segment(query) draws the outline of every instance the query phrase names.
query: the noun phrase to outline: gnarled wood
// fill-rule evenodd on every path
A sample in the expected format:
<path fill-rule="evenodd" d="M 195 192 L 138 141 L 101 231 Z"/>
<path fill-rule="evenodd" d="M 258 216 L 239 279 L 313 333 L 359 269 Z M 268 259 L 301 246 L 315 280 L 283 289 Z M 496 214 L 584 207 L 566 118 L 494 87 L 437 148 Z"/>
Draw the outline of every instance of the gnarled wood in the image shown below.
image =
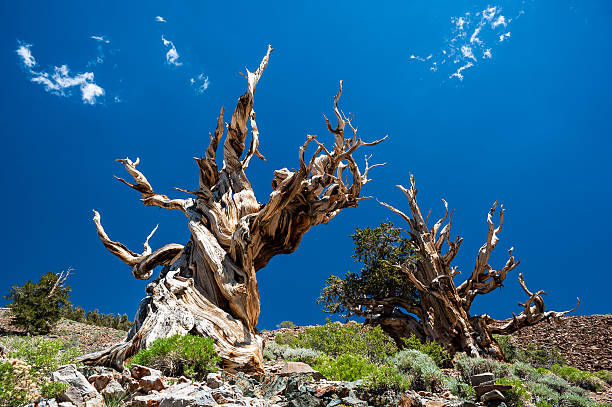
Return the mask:
<path fill-rule="evenodd" d="M 334 149 L 330 152 L 310 134 L 298 153 L 299 169 L 292 171 L 285 168 L 275 171 L 272 192 L 267 203 L 258 203 L 244 171 L 254 156 L 265 159 L 259 151 L 260 136 L 253 107 L 255 89 L 268 63 L 273 48 L 269 47 L 257 70 L 252 73 L 247 71 L 247 90 L 239 99 L 229 122 L 223 147 L 223 168 L 218 169 L 216 154 L 224 132 L 223 120 L 224 108 L 219 112 L 216 129 L 203 156 L 195 159 L 199 169 L 199 185 L 196 191 L 179 190 L 195 196 L 187 199 L 173 199 L 155 192 L 144 174 L 136 168 L 141 160 L 119 159 L 133 179 L 133 183 L 117 177 L 120 181 L 139 192 L 145 205 L 180 210 L 186 215 L 191 238 L 186 245 L 169 244 L 153 252 L 146 239 L 144 253 L 133 252 L 124 245 L 109 238 L 101 224 L 99 214 L 95 212 L 94 221 L 100 238 L 105 247 L 133 269 L 134 277 L 141 279 L 150 279 L 156 266 L 163 266 L 158 278 L 147 286 L 147 297 L 141 302 L 133 326 L 125 340 L 104 351 L 82 357 L 85 363 L 111 366 L 120 369 L 127 358 L 156 339 L 179 333 L 192 333 L 211 337 L 226 368 L 263 371 L 262 340 L 256 329 L 260 308 L 256 272 L 265 266 L 274 255 L 295 252 L 303 235 L 313 226 L 328 222 L 344 208 L 357 206 L 362 186 L 369 182 L 368 171 L 376 166 L 367 162 L 363 175 L 351 154 L 358 148 L 374 145 L 382 141 L 364 142 L 346 117 L 340 113 L 338 103 L 342 90 L 342 81 L 334 100 L 334 109 L 338 122 L 335 130 L 326 118 L 327 125 L 334 136 Z M 306 158 L 307 147 L 313 142 L 318 145 L 311 158 Z M 249 123 L 252 137 L 249 148 L 245 151 Z M 343 133 L 347 123 L 353 132 L 348 139 Z M 351 180 L 342 173 L 347 168 Z"/>
<path fill-rule="evenodd" d="M 499 226 L 494 226 L 493 217 L 497 208 L 497 201 L 487 215 L 488 232 L 486 241 L 478 251 L 474 270 L 465 282 L 456 287 L 454 277 L 460 272 L 450 263 L 457 253 L 462 241 L 460 237 L 450 240 L 451 218 L 447 203 L 443 199 L 445 215 L 429 229 L 422 215 L 416 199 L 417 191 L 414 178 L 410 175 L 410 188 L 398 187 L 407 197 L 411 216 L 383 202 L 380 203 L 400 216 L 408 223 L 411 242 L 415 249 L 417 261 L 410 261 L 398 267 L 417 288 L 419 299 L 418 303 L 405 304 L 394 298 L 365 300 L 353 307 L 347 306 L 354 314 L 366 317 L 368 322 L 379 325 L 394 338 L 406 337 L 413 333 L 422 340 L 435 340 L 452 352 L 463 351 L 473 356 L 491 356 L 503 360 L 503 355 L 491 334 L 509 334 L 523 327 L 535 324 L 547 319 L 557 320 L 578 307 L 565 312 L 545 311 L 542 291 L 533 293 L 528 290 L 521 274 L 518 280 L 529 298 L 524 304 L 518 303 L 525 308 L 518 316 L 504 320 L 495 320 L 487 315 L 470 316 L 469 312 L 473 301 L 477 295 L 489 293 L 502 285 L 508 273 L 521 263 L 513 255 L 513 249 L 509 249 L 509 258 L 501 270 L 495 270 L 489 263 L 490 255 L 495 248 L 502 228 L 504 211 L 502 205 L 499 212 Z M 384 307 L 394 312 L 378 312 Z M 444 244 L 449 248 L 443 253 Z"/>

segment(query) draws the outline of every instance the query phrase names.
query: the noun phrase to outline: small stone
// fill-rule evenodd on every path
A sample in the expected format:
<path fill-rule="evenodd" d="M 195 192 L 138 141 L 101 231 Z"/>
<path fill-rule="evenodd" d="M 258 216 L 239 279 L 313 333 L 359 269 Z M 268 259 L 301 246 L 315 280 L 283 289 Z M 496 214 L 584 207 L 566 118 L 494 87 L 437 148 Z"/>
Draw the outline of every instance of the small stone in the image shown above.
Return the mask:
<path fill-rule="evenodd" d="M 486 383 L 494 381 L 495 379 L 494 375 L 491 373 L 481 373 L 483 374 L 479 374 L 471 376 L 470 375 L 470 380 L 472 384 L 472 386 L 477 386 Z"/>
<path fill-rule="evenodd" d="M 302 362 L 286 362 L 282 369 L 277 373 L 281 376 L 288 376 L 294 374 L 307 374 L 318 380 L 325 378 L 320 372 L 316 371 L 311 367 L 307 364 Z"/>
<path fill-rule="evenodd" d="M 118 397 L 124 394 L 125 394 L 125 390 L 123 388 L 120 383 L 113 379 L 102 389 L 101 393 L 103 396 L 112 397 Z"/>
<path fill-rule="evenodd" d="M 141 378 L 138 383 L 140 388 L 145 392 L 149 392 L 154 390 L 159 391 L 163 390 L 166 387 L 162 380 L 160 376 L 149 375 Z"/>
<path fill-rule="evenodd" d="M 504 401 L 506 400 L 505 396 L 498 390 L 493 390 L 483 394 L 480 398 L 481 402 L 486 402 L 499 400 Z"/>
<path fill-rule="evenodd" d="M 354 397 L 348 396 L 350 397 L 344 397 L 342 400 L 343 403 L 351 407 L 367 407 L 367 402 L 366 402 L 355 397 Z"/>
<path fill-rule="evenodd" d="M 158 394 L 152 394 L 148 395 L 144 395 L 135 397 L 126 404 L 129 407 L 158 407 L 163 398 Z"/>
<path fill-rule="evenodd" d="M 88 377 L 88 381 L 96 388 L 96 390 L 100 391 L 105 388 L 108 384 L 113 378 L 112 374 L 105 373 L 107 374 L 95 374 Z"/>
<path fill-rule="evenodd" d="M 446 406 L 446 402 L 435 400 L 425 400 L 424 403 L 424 407 L 442 407 Z"/>
<path fill-rule="evenodd" d="M 134 364 L 133 366 L 132 364 L 131 375 L 132 377 L 137 380 L 147 376 L 154 376 L 161 377 L 162 375 L 161 371 L 144 366 Z"/>
<path fill-rule="evenodd" d="M 221 374 L 216 372 L 214 373 L 208 373 L 208 374 L 206 378 L 206 383 L 211 389 L 215 389 L 220 387 L 223 383 L 223 382 L 221 378 Z"/>

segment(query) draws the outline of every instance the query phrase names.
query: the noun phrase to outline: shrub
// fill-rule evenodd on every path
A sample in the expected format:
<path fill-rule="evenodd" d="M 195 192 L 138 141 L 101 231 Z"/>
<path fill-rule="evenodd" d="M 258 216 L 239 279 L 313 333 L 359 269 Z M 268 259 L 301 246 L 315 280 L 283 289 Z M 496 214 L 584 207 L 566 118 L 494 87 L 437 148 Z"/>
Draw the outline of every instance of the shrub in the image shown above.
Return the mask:
<path fill-rule="evenodd" d="M 487 372 L 493 373 L 496 378 L 504 377 L 510 375 L 510 365 L 495 360 L 483 358 L 472 358 L 463 353 L 456 355 L 454 360 L 455 366 L 461 373 L 464 381 L 469 382 L 470 376 Z"/>
<path fill-rule="evenodd" d="M 182 336 L 178 334 L 167 338 L 161 338 L 157 339 L 150 344 L 148 349 L 140 350 L 130 361 L 130 363 L 144 365 L 158 369 L 168 376 L 173 376 L 184 375 L 188 377 L 200 378 L 206 374 L 217 370 L 217 366 L 221 359 L 215 352 L 212 339 L 188 334 Z"/>
<path fill-rule="evenodd" d="M 511 407 L 524 407 L 526 402 L 530 401 L 530 396 L 528 391 L 524 384 L 519 379 L 506 377 L 496 379 L 496 384 L 509 385 L 514 386 L 510 389 L 505 391 L 504 394 L 507 400 Z"/>
<path fill-rule="evenodd" d="M 280 324 L 280 328 L 293 328 L 297 325 L 294 322 L 290 321 L 282 321 Z"/>
<path fill-rule="evenodd" d="M 59 366 L 72 363 L 79 353 L 77 348 L 66 346 L 60 339 L 48 340 L 38 337 L 8 337 L 3 339 L 2 343 L 10 349 L 9 355 L 14 358 L 18 358 L 23 360 L 29 364 L 39 374 L 45 376 L 56 370 Z"/>
<path fill-rule="evenodd" d="M 430 356 L 440 368 L 448 365 L 451 359 L 451 358 L 447 350 L 436 342 L 434 341 L 428 341 L 424 344 L 420 342 L 418 338 L 413 334 L 408 338 L 403 338 L 404 346 L 407 349 L 412 349 L 417 350 Z"/>
<path fill-rule="evenodd" d="M 597 391 L 603 389 L 603 382 L 596 374 L 579 370 L 577 368 L 565 365 L 561 365 L 555 364 L 550 367 L 550 370 L 557 375 L 578 386 L 586 390 Z"/>
<path fill-rule="evenodd" d="M 533 344 L 528 344 L 525 348 L 521 348 L 512 343 L 510 336 L 498 335 L 494 335 L 494 338 L 500 347 L 504 355 L 509 362 L 521 362 L 528 363 L 536 367 L 544 367 L 548 368 L 554 364 L 565 364 L 565 357 L 560 353 L 560 350 L 556 347 L 547 348 L 539 347 Z"/>
<path fill-rule="evenodd" d="M 347 354 L 363 356 L 372 363 L 381 364 L 388 357 L 397 352 L 397 348 L 393 340 L 386 335 L 380 327 L 372 327 L 354 322 L 350 322 L 346 324 L 334 323 L 328 321 L 325 325 L 306 329 L 303 333 L 300 333 L 293 343 L 287 343 L 293 347 L 298 347 L 314 349 L 325 353 L 333 357 Z"/>
<path fill-rule="evenodd" d="M 600 379 L 610 385 L 612 385 L 612 372 L 603 370 L 593 373 Z"/>
<path fill-rule="evenodd" d="M 12 358 L 8 359 L 0 359 L 0 405 L 10 407 L 22 405 L 29 401 L 38 397 L 31 375 L 29 365 L 19 359 Z"/>
<path fill-rule="evenodd" d="M 277 333 L 275 336 L 275 343 L 281 345 L 286 345 L 294 347 L 299 347 L 297 336 L 294 333 L 290 332 L 286 332 L 284 333 Z"/>
<path fill-rule="evenodd" d="M 53 326 L 61 318 L 61 308 L 68 304 L 69 294 L 71 290 L 69 286 L 64 287 L 61 283 L 53 290 L 60 277 L 54 273 L 50 272 L 43 275 L 38 283 L 27 281 L 23 286 L 13 286 L 5 298 L 12 302 L 8 304 L 12 318 L 12 323 L 16 326 L 23 328 L 29 333 L 36 334 L 44 334 L 49 332 Z"/>
<path fill-rule="evenodd" d="M 274 360 L 278 359 L 303 362 L 308 363 L 312 363 L 315 358 L 321 354 L 321 352 L 312 349 L 304 348 L 292 348 L 287 345 L 282 344 L 280 345 L 275 342 L 270 342 L 266 344 L 263 354 L 265 358 L 269 360 Z"/>
<path fill-rule="evenodd" d="M 344 353 L 334 358 L 327 355 L 320 355 L 315 359 L 312 367 L 329 379 L 344 381 L 353 381 L 366 378 L 371 376 L 376 372 L 377 366 L 371 363 L 365 358 L 361 356 L 348 353 Z"/>
<path fill-rule="evenodd" d="M 69 386 L 68 384 L 62 382 L 56 381 L 50 381 L 42 384 L 40 391 L 43 398 L 48 399 L 55 399 L 59 395 L 65 391 Z"/>
<path fill-rule="evenodd" d="M 409 378 L 404 375 L 395 368 L 395 367 L 387 365 L 381 365 L 383 366 L 378 366 L 372 375 L 366 379 L 365 388 L 370 391 L 383 392 L 387 390 L 404 391 L 408 390 L 411 384 Z"/>
<path fill-rule="evenodd" d="M 443 375 L 441 371 L 437 366 L 431 357 L 419 351 L 411 349 L 406 349 L 395 354 L 389 361 L 398 371 L 407 375 L 411 378 L 411 387 L 416 390 L 421 390 L 436 391 L 442 389 L 443 379 Z"/>
<path fill-rule="evenodd" d="M 470 385 L 466 383 L 461 380 L 451 377 L 443 377 L 443 381 L 446 388 L 450 390 L 452 394 L 460 399 L 465 400 L 475 399 L 476 395 L 474 388 Z"/>

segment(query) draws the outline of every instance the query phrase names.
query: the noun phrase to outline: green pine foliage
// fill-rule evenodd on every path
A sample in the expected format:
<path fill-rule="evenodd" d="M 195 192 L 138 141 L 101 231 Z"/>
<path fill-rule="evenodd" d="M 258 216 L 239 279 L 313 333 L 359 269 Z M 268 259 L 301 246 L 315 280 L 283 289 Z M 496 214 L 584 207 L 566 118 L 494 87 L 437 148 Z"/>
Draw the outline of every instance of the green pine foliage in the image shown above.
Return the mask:
<path fill-rule="evenodd" d="M 131 364 L 137 364 L 151 367 L 160 370 L 167 376 L 178 376 L 182 375 L 193 378 L 203 378 L 207 373 L 216 371 L 221 360 L 214 349 L 213 340 L 209 338 L 187 334 L 183 336 L 177 334 L 167 338 L 160 338 L 152 342 L 147 349 L 140 350 L 130 361 Z"/>
<path fill-rule="evenodd" d="M 400 298 L 407 303 L 413 305 L 418 304 L 418 294 L 416 289 L 406 276 L 393 266 L 412 259 L 416 260 L 414 250 L 409 239 L 402 237 L 402 230 L 396 227 L 390 222 L 384 222 L 375 228 L 356 229 L 355 234 L 351 235 L 355 246 L 354 260 L 362 265 L 361 271 L 356 272 L 348 271 L 343 278 L 333 275 L 328 278 L 327 285 L 323 290 L 318 302 L 323 304 L 324 310 L 329 313 L 340 313 L 351 316 L 352 312 L 348 305 L 364 298 Z"/>
<path fill-rule="evenodd" d="M 60 276 L 51 272 L 42 275 L 40 281 L 36 283 L 28 281 L 22 286 L 13 286 L 4 298 L 11 301 L 8 305 L 13 320 L 13 324 L 26 330 L 27 333 L 34 334 L 44 334 L 49 333 L 53 326 L 58 322 L 61 317 L 62 307 L 67 306 L 71 290 L 69 286 L 58 286 L 51 295 L 51 293 Z"/>
<path fill-rule="evenodd" d="M 130 329 L 133 324 L 125 313 L 122 315 L 109 313 L 110 314 L 101 314 L 97 309 L 86 313 L 84 309 L 80 306 L 74 307 L 69 305 L 62 308 L 62 317 L 78 322 L 83 323 L 126 331 Z"/>

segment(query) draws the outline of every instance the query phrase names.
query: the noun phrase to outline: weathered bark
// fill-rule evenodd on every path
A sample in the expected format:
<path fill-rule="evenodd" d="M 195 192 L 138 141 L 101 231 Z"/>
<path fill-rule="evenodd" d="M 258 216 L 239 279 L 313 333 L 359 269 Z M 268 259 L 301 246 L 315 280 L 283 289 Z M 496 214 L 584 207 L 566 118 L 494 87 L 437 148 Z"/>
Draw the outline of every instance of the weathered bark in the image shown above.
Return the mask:
<path fill-rule="evenodd" d="M 255 89 L 267 65 L 272 48 L 270 46 L 258 69 L 252 73 L 247 71 L 248 89 L 239 99 L 230 121 L 226 126 L 227 133 L 223 148 L 223 169 L 217 168 L 216 151 L 224 132 L 222 108 L 218 118 L 217 127 L 203 158 L 195 158 L 199 168 L 199 188 L 194 191 L 179 190 L 195 196 L 187 199 L 171 199 L 165 195 L 155 193 L 150 183 L 137 168 L 140 160 L 133 162 L 128 158 L 119 160 L 134 179 L 134 183 L 116 178 L 141 193 L 144 205 L 181 210 L 187 218 L 191 237 L 186 245 L 168 244 L 153 252 L 146 239 L 144 253 L 135 253 L 122 244 L 111 240 L 102 227 L 99 214 L 95 212 L 94 220 L 99 237 L 108 250 L 132 267 L 133 276 L 140 279 L 150 279 L 156 266 L 164 266 L 158 278 L 147 286 L 147 296 L 140 304 L 133 327 L 125 340 L 104 351 L 82 357 L 85 363 L 111 366 L 120 369 L 127 358 L 156 339 L 178 333 L 189 333 L 212 337 L 225 368 L 262 371 L 262 340 L 256 329 L 260 310 L 260 302 L 256 274 L 274 255 L 295 252 L 302 237 L 312 226 L 329 221 L 344 208 L 357 206 L 362 186 L 368 182 L 368 161 L 363 175 L 351 155 L 358 147 L 375 145 L 384 139 L 369 143 L 364 142 L 338 107 L 343 83 L 333 101 L 338 123 L 335 129 L 325 120 L 335 139 L 333 151 L 329 151 L 310 134 L 299 151 L 299 169 L 291 171 L 285 168 L 275 171 L 272 192 L 266 204 L 259 204 L 244 171 L 254 155 L 264 159 L 259 150 L 259 133 L 255 120 L 253 101 Z M 310 159 L 305 159 L 307 146 L 313 141 L 319 146 Z M 248 130 L 247 123 L 251 126 L 252 135 L 249 149 L 243 157 Z M 345 138 L 344 129 L 347 124 L 353 129 L 351 137 Z M 350 173 L 350 184 L 343 172 L 346 167 Z"/>
<path fill-rule="evenodd" d="M 504 211 L 502 206 L 499 212 L 499 226 L 495 227 L 493 217 L 497 208 L 496 201 L 487 216 L 488 231 L 487 240 L 479 250 L 475 267 L 469 278 L 459 286 L 455 285 L 454 278 L 459 272 L 451 263 L 463 241 L 459 236 L 450 241 L 451 217 L 447 203 L 443 200 L 446 210 L 445 215 L 430 228 L 426 225 L 427 219 L 423 218 L 416 199 L 417 192 L 412 174 L 410 189 L 398 186 L 408 199 L 411 217 L 384 202 L 380 203 L 400 216 L 408 223 L 410 237 L 418 259 L 397 266 L 418 289 L 419 303 L 404 304 L 399 298 L 375 299 L 366 299 L 350 307 L 350 313 L 366 317 L 369 323 L 378 324 L 399 343 L 412 333 L 422 340 L 435 340 L 453 353 L 462 351 L 474 356 L 490 356 L 503 360 L 503 355 L 491 334 L 509 334 L 523 327 L 535 324 L 544 320 L 557 320 L 577 308 L 562 312 L 546 311 L 542 297 L 543 291 L 533 293 L 528 290 L 521 275 L 519 275 L 520 284 L 529 297 L 526 303 L 518 303 L 525 308 L 520 314 L 506 320 L 496 320 L 487 315 L 470 316 L 469 311 L 476 295 L 486 294 L 502 286 L 507 274 L 520 263 L 513 256 L 513 249 L 509 249 L 509 258 L 502 269 L 494 270 L 489 264 L 489 258 L 498 241 L 498 236 L 502 229 Z M 445 244 L 448 248 L 445 253 L 441 252 Z"/>

